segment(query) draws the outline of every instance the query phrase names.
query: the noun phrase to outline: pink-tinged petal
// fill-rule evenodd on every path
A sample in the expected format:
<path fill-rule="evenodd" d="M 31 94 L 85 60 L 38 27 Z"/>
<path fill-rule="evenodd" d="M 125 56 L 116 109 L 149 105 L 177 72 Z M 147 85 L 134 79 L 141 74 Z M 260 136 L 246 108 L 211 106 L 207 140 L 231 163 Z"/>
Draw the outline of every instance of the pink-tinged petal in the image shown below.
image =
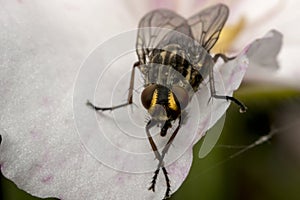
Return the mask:
<path fill-rule="evenodd" d="M 165 188 L 165 181 L 161 172 L 159 176 L 155 193 L 147 190 L 150 184 L 153 173 L 125 173 L 106 166 L 93 157 L 83 146 L 78 135 L 74 121 L 72 99 L 74 85 L 80 65 L 91 49 L 112 35 L 137 26 L 138 18 L 131 14 L 132 10 L 123 9 L 119 6 L 126 3 L 122 1 L 115 1 L 111 3 L 99 3 L 95 1 L 85 4 L 83 0 L 78 2 L 68 1 L 56 1 L 48 2 L 38 1 L 34 3 L 24 2 L 20 3 L 14 2 L 6 2 L 1 4 L 0 14 L 2 23 L 0 24 L 4 38 L 1 42 L 1 57 L 0 90 L 2 95 L 0 101 L 1 114 L 0 131 L 3 140 L 0 146 L 0 156 L 1 172 L 8 178 L 15 182 L 18 187 L 36 196 L 43 197 L 56 197 L 63 199 L 160 199 L 164 196 Z M 187 147 L 186 153 L 178 160 L 167 167 L 172 184 L 171 188 L 173 192 L 177 190 L 187 176 L 192 160 L 192 149 Z M 112 85 L 116 82 L 112 78 L 107 85 Z M 126 17 L 126 22 L 118 23 Z M 143 15 L 146 11 L 139 10 Z M 149 159 L 155 160 L 154 156 Z M 151 145 L 147 144 L 148 149 Z"/>
<path fill-rule="evenodd" d="M 131 13 L 119 7 L 123 1 L 116 1 L 112 3 L 105 3 L 89 2 L 89 6 L 83 2 L 63 1 L 57 1 L 47 2 L 39 1 L 31 3 L 25 1 L 21 4 L 10 1 L 1 4 L 1 33 L 5 37 L 1 42 L 1 71 L 0 75 L 1 93 L 0 105 L 1 109 L 1 133 L 3 141 L 0 147 L 0 156 L 1 172 L 7 177 L 15 182 L 17 186 L 36 196 L 43 197 L 57 197 L 63 199 L 122 199 L 127 197 L 138 199 L 161 199 L 164 192 L 164 187 L 158 187 L 156 194 L 147 190 L 153 173 L 139 174 L 132 174 L 122 173 L 105 166 L 91 156 L 82 145 L 78 136 L 73 119 L 72 97 L 74 81 L 81 63 L 92 48 L 111 35 L 136 26 L 138 20 L 130 20 Z M 169 167 L 170 175 L 175 191 L 186 177 L 192 158 L 191 149 L 189 153 Z M 160 176 L 157 184 L 165 186 L 164 179 Z M 119 21 L 125 17 L 128 22 L 120 24 Z M 106 10 L 110 12 L 100 12 Z"/>

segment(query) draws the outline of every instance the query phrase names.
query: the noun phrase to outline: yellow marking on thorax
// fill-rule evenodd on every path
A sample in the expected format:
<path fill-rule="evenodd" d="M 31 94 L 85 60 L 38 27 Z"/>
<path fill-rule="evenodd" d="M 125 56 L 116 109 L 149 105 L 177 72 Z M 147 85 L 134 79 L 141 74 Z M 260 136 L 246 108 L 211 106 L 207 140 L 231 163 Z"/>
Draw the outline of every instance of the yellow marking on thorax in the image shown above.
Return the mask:
<path fill-rule="evenodd" d="M 158 91 L 159 90 L 155 89 L 153 94 L 150 106 L 150 108 L 156 105 L 158 96 Z"/>
<path fill-rule="evenodd" d="M 216 44 L 212 49 L 211 52 L 216 53 L 224 53 L 229 50 L 234 41 L 238 36 L 241 32 L 245 26 L 246 22 L 245 18 L 240 18 L 240 19 L 236 24 L 229 26 L 225 26 L 221 32 L 220 36 Z"/>
<path fill-rule="evenodd" d="M 169 108 L 171 108 L 173 110 L 177 110 L 178 108 L 178 107 L 175 100 L 174 96 L 172 92 L 169 92 L 168 97 L 168 104 Z"/>

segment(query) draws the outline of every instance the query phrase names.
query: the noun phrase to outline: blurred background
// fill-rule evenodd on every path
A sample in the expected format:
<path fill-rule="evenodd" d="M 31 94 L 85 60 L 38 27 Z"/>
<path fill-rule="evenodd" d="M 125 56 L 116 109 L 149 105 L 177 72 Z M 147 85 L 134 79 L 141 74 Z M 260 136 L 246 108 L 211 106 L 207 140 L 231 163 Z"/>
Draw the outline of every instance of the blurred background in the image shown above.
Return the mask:
<path fill-rule="evenodd" d="M 194 148 L 194 159 L 191 170 L 186 180 L 180 188 L 171 198 L 172 200 L 185 199 L 195 200 L 198 199 L 205 199 L 216 200 L 223 199 L 264 200 L 268 199 L 277 200 L 287 199 L 291 200 L 300 198 L 299 186 L 300 184 L 300 135 L 299 131 L 300 123 L 300 92 L 289 88 L 267 87 L 264 88 L 258 85 L 250 84 L 244 84 L 236 94 L 236 97 L 243 101 L 248 107 L 248 111 L 241 115 L 235 105 L 231 105 L 227 113 L 225 125 L 224 129 L 216 147 L 212 150 L 208 156 L 203 159 L 197 157 L 202 140 Z M 1 199 L 6 200 L 36 200 L 38 199 L 17 188 L 14 183 L 6 179 L 1 174 Z M 274 133 L 271 139 L 260 145 L 255 146 L 233 158 L 231 156 L 258 140 L 262 136 L 267 135 L 270 133 Z"/>

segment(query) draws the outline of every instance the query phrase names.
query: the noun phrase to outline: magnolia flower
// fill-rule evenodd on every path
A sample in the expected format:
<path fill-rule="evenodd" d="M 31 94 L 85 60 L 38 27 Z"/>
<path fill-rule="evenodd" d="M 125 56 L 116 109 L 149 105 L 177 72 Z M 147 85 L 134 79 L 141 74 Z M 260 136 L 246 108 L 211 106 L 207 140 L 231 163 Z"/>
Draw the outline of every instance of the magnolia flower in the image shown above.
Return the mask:
<path fill-rule="evenodd" d="M 136 28 L 138 21 L 147 11 L 159 7 L 168 7 L 187 17 L 199 10 L 204 5 L 202 1 L 180 2 L 171 3 L 166 1 L 112 1 L 108 2 L 88 1 L 53 1 L 49 2 L 39 1 L 8 1 L 2 2 L 0 11 L 1 27 L 1 59 L 0 90 L 2 95 L 0 100 L 1 110 L 0 132 L 2 139 L 0 150 L 1 172 L 20 188 L 35 196 L 42 197 L 56 197 L 62 199 L 162 199 L 166 187 L 161 173 L 156 184 L 159 185 L 154 193 L 147 190 L 151 180 L 152 174 L 151 170 L 133 172 L 130 167 L 134 167 L 139 164 L 132 160 L 110 158 L 118 164 L 126 165 L 125 169 L 117 165 L 113 167 L 108 162 L 102 162 L 86 144 L 86 138 L 78 135 L 79 128 L 84 128 L 92 133 L 96 133 L 99 129 L 89 122 L 78 125 L 72 102 L 81 64 L 89 54 L 98 44 L 106 41 L 113 35 Z M 275 31 L 270 32 L 264 37 L 249 45 L 250 40 L 243 39 L 242 33 L 255 33 L 254 27 L 245 26 L 245 31 L 240 32 L 240 43 L 236 41 L 235 46 L 228 47 L 228 51 L 239 52 L 237 58 L 225 64 L 219 60 L 216 66 L 216 75 L 222 78 L 224 86 L 223 91 L 230 95 L 237 89 L 244 75 L 249 63 L 262 63 L 262 52 L 267 57 L 268 63 L 274 64 L 280 47 L 281 35 Z M 222 101 L 215 101 L 212 108 L 215 114 L 208 113 L 201 116 L 189 146 L 185 146 L 184 151 L 167 166 L 171 182 L 172 193 L 176 191 L 185 179 L 189 171 L 192 160 L 192 147 L 203 135 L 225 112 L 230 103 Z M 197 95 L 199 109 L 205 109 L 209 98 L 209 89 L 203 86 L 203 95 Z M 132 147 L 136 141 L 122 141 L 118 138 L 114 138 L 114 142 L 127 147 Z M 107 87 L 114 86 L 119 77 L 112 75 L 111 79 L 105 82 Z M 281 62 L 287 69 L 293 60 L 288 61 L 282 56 Z M 110 100 L 109 88 L 100 98 Z M 233 16 L 239 18 L 239 13 L 233 4 Z M 290 49 L 284 47 L 284 56 L 287 56 Z M 81 111 L 93 113 L 88 108 L 82 107 Z M 156 165 L 154 154 L 150 159 Z M 102 114 L 96 118 L 106 119 Z M 111 103 L 101 101 L 97 99 L 97 103 Z M 130 69 L 129 64 L 121 66 Z M 145 148 L 151 151 L 149 143 Z M 276 27 L 285 32 L 286 28 Z M 110 151 L 101 150 L 110 155 Z M 264 36 L 260 34 L 254 38 Z M 240 3 L 241 9 L 244 4 Z M 247 19 L 248 15 L 242 16 Z"/>

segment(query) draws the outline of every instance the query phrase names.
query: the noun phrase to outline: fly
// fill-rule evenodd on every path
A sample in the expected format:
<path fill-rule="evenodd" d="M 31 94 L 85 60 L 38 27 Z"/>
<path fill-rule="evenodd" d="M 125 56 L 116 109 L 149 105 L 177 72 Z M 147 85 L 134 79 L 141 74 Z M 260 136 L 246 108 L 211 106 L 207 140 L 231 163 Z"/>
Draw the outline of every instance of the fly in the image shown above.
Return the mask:
<path fill-rule="evenodd" d="M 127 102 L 116 106 L 108 107 L 97 107 L 88 101 L 87 105 L 98 111 L 112 110 L 132 104 L 134 84 L 135 69 L 138 68 L 144 76 L 144 89 L 141 95 L 141 102 L 152 118 L 146 123 L 145 130 L 151 147 L 158 162 L 149 190 L 155 191 L 156 182 L 160 169 L 162 169 L 166 183 L 165 199 L 170 197 L 171 187 L 169 177 L 163 161 L 166 154 L 181 126 L 182 122 L 183 111 L 190 101 L 194 93 L 198 92 L 199 86 L 207 76 L 209 80 L 211 96 L 218 99 L 222 99 L 233 102 L 239 106 L 241 112 L 245 112 L 246 108 L 243 103 L 231 96 L 227 96 L 216 94 L 213 75 L 213 68 L 216 61 L 220 57 L 226 62 L 234 58 L 229 58 L 223 54 L 210 55 L 210 51 L 217 41 L 221 31 L 228 17 L 229 9 L 225 4 L 219 4 L 206 8 L 197 14 L 187 19 L 180 16 L 171 10 L 161 9 L 152 11 L 147 14 L 140 20 L 136 46 L 136 52 L 139 60 L 133 65 L 131 76 Z M 160 134 L 163 138 L 176 120 L 178 124 L 160 154 L 150 132 L 150 128 L 156 125 L 161 125 Z"/>

